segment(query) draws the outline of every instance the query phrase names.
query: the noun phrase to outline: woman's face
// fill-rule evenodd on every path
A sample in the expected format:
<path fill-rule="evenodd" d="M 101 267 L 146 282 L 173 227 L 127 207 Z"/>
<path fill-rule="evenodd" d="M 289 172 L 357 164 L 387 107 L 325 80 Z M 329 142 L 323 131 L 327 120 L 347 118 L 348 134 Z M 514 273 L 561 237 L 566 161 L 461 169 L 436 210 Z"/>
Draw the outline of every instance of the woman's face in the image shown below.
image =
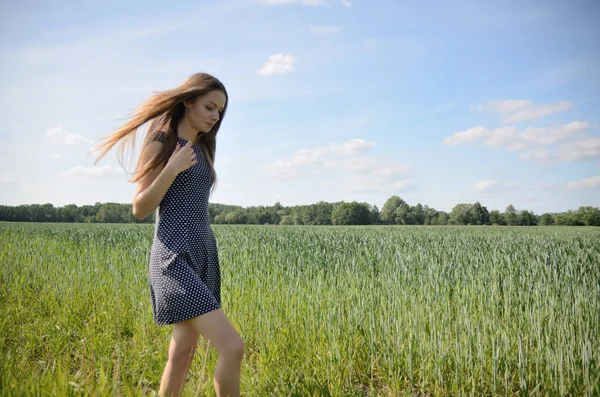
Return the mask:
<path fill-rule="evenodd" d="M 226 95 L 221 91 L 217 90 L 213 90 L 197 98 L 194 102 L 185 104 L 186 108 L 186 116 L 190 124 L 194 130 L 205 133 L 209 132 L 217 121 L 219 121 L 222 112 L 226 103 Z"/>

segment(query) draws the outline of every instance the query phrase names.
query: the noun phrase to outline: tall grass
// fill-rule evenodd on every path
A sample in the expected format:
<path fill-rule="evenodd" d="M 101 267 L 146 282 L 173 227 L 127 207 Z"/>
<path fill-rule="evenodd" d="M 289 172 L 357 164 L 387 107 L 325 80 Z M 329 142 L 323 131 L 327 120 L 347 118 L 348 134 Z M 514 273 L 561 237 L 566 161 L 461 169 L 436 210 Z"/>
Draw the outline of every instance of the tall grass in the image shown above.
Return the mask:
<path fill-rule="evenodd" d="M 397 227 L 280 227 L 214 225 L 222 264 L 224 309 L 247 344 L 242 376 L 244 396 L 387 396 L 408 395 L 600 395 L 600 230 L 587 228 Z M 158 388 L 170 337 L 170 328 L 153 325 L 146 278 L 147 260 L 152 234 L 152 225 L 0 224 L 0 395 L 52 395 L 129 396 L 150 395 Z M 211 396 L 216 353 L 203 342 L 191 368 L 185 396 Z"/>

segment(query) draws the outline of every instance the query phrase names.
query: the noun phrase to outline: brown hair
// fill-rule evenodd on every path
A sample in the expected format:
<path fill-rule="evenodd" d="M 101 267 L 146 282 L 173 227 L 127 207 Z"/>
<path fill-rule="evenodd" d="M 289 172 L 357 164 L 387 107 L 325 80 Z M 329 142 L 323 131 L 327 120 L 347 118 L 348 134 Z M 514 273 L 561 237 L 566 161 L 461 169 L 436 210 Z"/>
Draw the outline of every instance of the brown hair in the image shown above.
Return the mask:
<path fill-rule="evenodd" d="M 228 95 L 224 86 L 217 78 L 205 73 L 196 73 L 185 80 L 181 85 L 176 88 L 154 94 L 135 111 L 130 121 L 107 136 L 105 141 L 91 150 L 100 152 L 95 164 L 119 142 L 118 155 L 120 164 L 125 146 L 135 140 L 137 129 L 146 123 L 150 122 L 144 142 L 144 146 L 151 142 L 156 134 L 160 132 L 164 133 L 164 142 L 162 150 L 140 170 L 141 155 L 138 161 L 137 174 L 129 182 L 136 182 L 153 169 L 161 164 L 166 163 L 175 149 L 177 142 L 177 128 L 185 112 L 184 102 L 193 101 L 198 97 L 218 89 L 225 94 L 226 102 L 219 119 L 209 132 L 196 137 L 194 143 L 199 145 L 208 163 L 214 180 L 213 187 L 216 181 L 216 173 L 214 167 L 216 144 L 216 136 L 226 112 L 228 103 Z"/>

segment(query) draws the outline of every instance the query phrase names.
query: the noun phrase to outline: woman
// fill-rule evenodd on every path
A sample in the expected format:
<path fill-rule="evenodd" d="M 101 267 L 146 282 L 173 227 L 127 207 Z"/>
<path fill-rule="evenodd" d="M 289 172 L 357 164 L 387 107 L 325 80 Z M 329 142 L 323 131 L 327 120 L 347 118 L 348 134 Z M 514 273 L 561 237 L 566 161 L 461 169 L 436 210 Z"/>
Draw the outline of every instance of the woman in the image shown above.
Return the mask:
<path fill-rule="evenodd" d="M 216 180 L 214 165 L 216 136 L 226 111 L 228 100 L 227 91 L 221 82 L 211 75 L 199 73 L 191 76 L 177 88 L 156 94 L 146 101 L 135 113 L 129 122 L 114 132 L 95 149 L 101 152 L 96 163 L 120 140 L 120 155 L 127 141 L 135 139 L 137 128 L 149 122 L 149 127 L 137 167 L 137 174 L 131 181 L 137 183 L 133 201 L 133 212 L 136 218 L 141 220 L 156 211 L 155 233 L 150 254 L 148 279 L 154 319 L 157 325 L 173 324 L 173 332 L 168 354 L 168 358 L 161 381 L 159 395 L 181 395 L 200 335 L 208 339 L 218 352 L 218 359 L 214 376 L 214 385 L 217 396 L 240 396 L 240 371 L 244 348 L 243 341 L 221 309 L 219 260 L 214 235 L 209 223 L 208 210 L 208 199 Z"/>

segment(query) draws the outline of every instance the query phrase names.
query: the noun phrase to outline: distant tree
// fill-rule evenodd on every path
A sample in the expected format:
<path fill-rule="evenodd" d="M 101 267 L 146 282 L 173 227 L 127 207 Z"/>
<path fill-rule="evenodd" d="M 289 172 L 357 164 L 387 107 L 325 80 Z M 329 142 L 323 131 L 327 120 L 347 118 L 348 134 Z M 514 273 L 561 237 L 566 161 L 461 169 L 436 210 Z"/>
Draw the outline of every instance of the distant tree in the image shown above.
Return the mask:
<path fill-rule="evenodd" d="M 280 225 L 294 225 L 295 223 L 293 218 L 289 215 L 284 215 L 282 218 L 281 216 Z"/>
<path fill-rule="evenodd" d="M 96 222 L 101 223 L 122 223 L 126 221 L 122 213 L 122 205 L 117 203 L 105 203 L 101 204 L 99 209 L 96 213 Z"/>
<path fill-rule="evenodd" d="M 537 221 L 536 217 L 533 212 L 525 210 L 521 210 L 518 215 L 518 224 L 521 226 L 533 226 L 537 225 Z"/>
<path fill-rule="evenodd" d="M 333 210 L 331 217 L 333 225 L 366 225 L 370 223 L 370 212 L 367 204 L 354 201 L 350 203 L 342 203 Z"/>
<path fill-rule="evenodd" d="M 437 224 L 440 225 L 448 225 L 449 223 L 449 214 L 444 211 L 439 211 L 438 213 Z"/>
<path fill-rule="evenodd" d="M 408 206 L 405 201 L 398 196 L 394 195 L 389 198 L 384 204 L 380 213 L 380 219 L 382 223 L 387 224 L 398 224 L 397 219 L 398 215 L 402 216 L 401 212 L 396 213 L 397 209 L 403 207 Z"/>
<path fill-rule="evenodd" d="M 554 219 L 552 215 L 548 213 L 545 213 L 541 215 L 538 225 L 543 226 L 547 226 L 554 225 Z"/>
<path fill-rule="evenodd" d="M 473 224 L 473 215 L 471 210 L 472 204 L 461 203 L 454 206 L 450 213 L 450 220 L 451 224 L 460 225 L 464 225 Z"/>
<path fill-rule="evenodd" d="M 411 214 L 410 219 L 412 223 L 412 224 L 423 225 L 425 222 L 425 212 L 423 206 L 419 203 L 415 206 L 410 207 L 410 212 Z"/>
<path fill-rule="evenodd" d="M 457 204 L 449 214 L 420 204 L 410 206 L 398 196 L 392 196 L 386 202 L 381 211 L 375 206 L 365 203 L 357 203 L 366 209 L 367 216 L 356 221 L 352 211 L 359 211 L 349 203 L 337 202 L 332 203 L 321 201 L 315 204 L 285 207 L 278 203 L 272 206 L 259 206 L 245 207 L 213 203 L 209 204 L 209 218 L 211 223 L 249 224 L 285 224 L 292 223 L 298 225 L 325 225 L 332 224 L 332 215 L 337 208 L 336 222 L 343 224 L 350 222 L 358 222 L 362 224 L 418 224 L 435 225 L 458 224 L 506 224 L 515 225 L 600 226 L 600 208 L 586 206 L 560 213 L 545 213 L 539 216 L 528 210 L 518 211 L 510 204 L 504 213 L 495 210 L 488 213 L 486 207 L 477 202 L 473 204 Z M 70 204 L 63 207 L 54 207 L 51 203 L 13 206 L 0 205 L 0 221 L 25 222 L 150 223 L 155 222 L 155 211 L 141 221 L 133 217 L 131 203 L 96 203 L 92 205 L 81 205 Z"/>
<path fill-rule="evenodd" d="M 226 222 L 225 218 L 225 214 L 220 214 L 215 216 L 213 223 L 218 224 L 225 224 Z"/>
<path fill-rule="evenodd" d="M 380 213 L 378 207 L 375 205 L 369 205 L 369 216 L 370 218 L 369 223 L 374 225 L 380 223 L 380 218 L 379 220 Z"/>
<path fill-rule="evenodd" d="M 225 222 L 228 224 L 246 224 L 247 222 L 247 214 L 242 210 L 235 210 L 237 211 L 229 212 L 225 217 Z"/>
<path fill-rule="evenodd" d="M 499 213 L 501 212 L 497 210 L 492 210 L 489 215 L 490 221 L 491 224 L 496 225 L 506 225 L 506 223 L 503 214 Z"/>
<path fill-rule="evenodd" d="M 558 214 L 554 214 L 554 224 L 558 226 L 567 226 L 571 225 L 571 220 L 572 218 L 570 214 L 566 213 L 556 213 Z"/>
<path fill-rule="evenodd" d="M 518 221 L 517 212 L 515 208 L 511 203 L 506 209 L 504 214 L 504 218 L 506 222 L 507 225 L 512 226 L 518 225 Z"/>
<path fill-rule="evenodd" d="M 315 214 L 314 219 L 314 223 L 317 225 L 332 225 L 332 217 L 333 205 L 324 201 L 320 201 L 312 206 L 312 210 Z"/>
<path fill-rule="evenodd" d="M 477 225 L 485 225 L 490 224 L 490 218 L 489 213 L 486 207 L 481 205 L 479 202 L 474 203 L 469 209 L 470 217 L 470 223 Z"/>
<path fill-rule="evenodd" d="M 600 208 L 597 208 L 589 206 L 582 206 L 578 209 L 576 214 L 579 222 L 580 223 L 587 226 L 600 226 Z"/>
<path fill-rule="evenodd" d="M 434 209 L 429 207 L 426 204 L 423 208 L 424 215 L 423 222 L 424 225 L 434 225 L 438 224 L 439 212 Z"/>
<path fill-rule="evenodd" d="M 394 215 L 395 223 L 401 225 L 411 225 L 415 223 L 414 217 L 408 204 L 405 204 L 400 206 L 394 211 Z"/>

